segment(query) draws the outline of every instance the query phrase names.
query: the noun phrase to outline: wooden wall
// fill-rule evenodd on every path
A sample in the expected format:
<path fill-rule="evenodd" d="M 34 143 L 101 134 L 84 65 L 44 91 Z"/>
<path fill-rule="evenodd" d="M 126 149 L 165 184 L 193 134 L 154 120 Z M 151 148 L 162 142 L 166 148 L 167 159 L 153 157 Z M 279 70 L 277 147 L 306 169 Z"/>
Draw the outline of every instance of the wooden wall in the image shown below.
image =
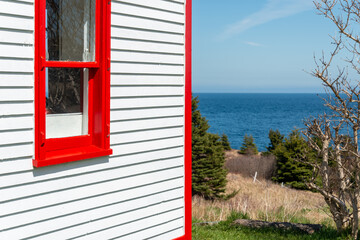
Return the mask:
<path fill-rule="evenodd" d="M 146 239 L 172 239 L 184 235 L 184 98 L 185 48 L 184 44 L 185 22 L 185 0 L 112 0 L 111 55 L 111 146 L 114 151 L 112 156 L 35 169 L 32 164 L 34 134 L 33 130 L 34 122 L 34 58 L 34 0 L 0 0 L 0 239 Z"/>

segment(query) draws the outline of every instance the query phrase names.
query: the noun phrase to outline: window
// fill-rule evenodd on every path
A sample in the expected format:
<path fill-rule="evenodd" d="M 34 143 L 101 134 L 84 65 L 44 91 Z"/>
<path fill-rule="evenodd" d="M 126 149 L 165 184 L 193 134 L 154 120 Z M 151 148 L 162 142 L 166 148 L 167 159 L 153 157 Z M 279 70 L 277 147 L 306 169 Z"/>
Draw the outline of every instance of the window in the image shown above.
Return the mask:
<path fill-rule="evenodd" d="M 103 156 L 113 154 L 109 144 L 110 126 L 110 1 L 98 0 L 37 0 L 36 5 L 35 24 L 35 154 L 33 162 L 35 167 L 39 167 Z"/>

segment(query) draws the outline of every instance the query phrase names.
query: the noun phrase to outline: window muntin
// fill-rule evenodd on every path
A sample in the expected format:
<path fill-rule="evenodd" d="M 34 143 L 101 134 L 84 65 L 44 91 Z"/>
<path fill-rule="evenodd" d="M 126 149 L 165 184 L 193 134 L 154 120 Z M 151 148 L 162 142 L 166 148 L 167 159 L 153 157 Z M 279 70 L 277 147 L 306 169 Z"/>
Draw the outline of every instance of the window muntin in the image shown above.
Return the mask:
<path fill-rule="evenodd" d="M 95 61 L 95 0 L 46 0 L 46 24 L 47 48 L 46 59 L 50 61 L 68 61 L 91 62 Z"/>

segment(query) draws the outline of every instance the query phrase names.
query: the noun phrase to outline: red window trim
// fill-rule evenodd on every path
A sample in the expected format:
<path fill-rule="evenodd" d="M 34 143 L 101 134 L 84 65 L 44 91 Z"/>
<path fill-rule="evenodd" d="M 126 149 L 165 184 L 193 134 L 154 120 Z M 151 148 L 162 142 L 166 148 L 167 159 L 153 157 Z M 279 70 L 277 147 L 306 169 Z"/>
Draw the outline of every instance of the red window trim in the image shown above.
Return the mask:
<path fill-rule="evenodd" d="M 111 1 L 100 0 L 96 0 L 96 33 L 95 37 L 96 47 L 95 53 L 96 57 L 95 62 L 68 62 L 46 61 L 45 56 L 45 16 L 46 0 L 35 0 L 35 105 L 35 152 L 33 162 L 34 167 L 41 167 L 73 161 L 88 159 L 112 154 L 112 149 L 110 149 L 110 37 L 111 15 Z M 89 108 L 88 112 L 89 118 L 89 134 L 84 136 L 50 139 L 46 139 L 46 114 L 45 91 L 45 67 L 53 67 L 62 68 L 66 67 L 79 68 L 89 68 Z"/>

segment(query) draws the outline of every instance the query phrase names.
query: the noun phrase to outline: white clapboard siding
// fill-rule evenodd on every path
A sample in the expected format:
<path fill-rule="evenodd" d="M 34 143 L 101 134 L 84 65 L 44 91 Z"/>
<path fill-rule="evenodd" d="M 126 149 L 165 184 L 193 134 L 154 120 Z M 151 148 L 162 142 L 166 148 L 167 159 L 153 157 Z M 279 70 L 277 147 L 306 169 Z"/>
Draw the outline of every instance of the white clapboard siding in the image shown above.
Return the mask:
<path fill-rule="evenodd" d="M 27 157 L 19 158 L 15 159 L 5 160 L 0 159 L 0 176 L 5 174 L 9 174 L 21 172 L 26 171 L 30 171 L 32 170 L 29 170 L 33 168 L 32 163 L 32 161 L 29 161 L 29 156 L 25 156 Z"/>
<path fill-rule="evenodd" d="M 45 235 L 43 239 L 68 239 L 65 235 L 66 233 L 73 236 L 79 233 L 79 224 L 86 224 L 87 231 L 91 231 L 96 226 L 103 228 L 109 227 L 109 225 L 124 222 L 128 222 L 132 219 L 138 219 L 142 214 L 147 215 L 156 215 L 162 211 L 166 210 L 173 209 L 184 200 L 174 198 L 180 194 L 181 189 L 158 194 L 160 195 L 158 200 L 156 197 L 150 197 L 146 200 L 142 199 L 137 199 L 116 205 L 114 204 L 108 206 L 87 211 L 61 218 L 56 218 L 47 221 L 47 229 L 42 228 L 43 222 L 32 223 L 31 225 L 27 225 L 1 232 L 4 237 L 8 236 L 12 239 L 22 239 L 26 237 L 31 236 L 48 233 L 59 230 L 65 229 L 65 231 L 54 233 L 52 237 Z M 163 200 L 170 198 L 168 202 Z M 89 221 L 89 214 L 91 217 L 91 221 Z M 114 212 L 118 213 L 115 216 Z M 123 215 L 122 212 L 126 212 Z M 138 227 L 143 227 L 143 225 Z"/>
<path fill-rule="evenodd" d="M 176 236 L 182 236 L 185 234 L 183 230 L 180 226 L 183 224 L 184 220 L 183 218 L 173 218 L 165 222 L 163 220 L 162 222 L 158 222 L 155 224 L 153 223 L 149 228 L 139 232 L 134 233 L 128 236 L 127 235 L 127 239 L 141 239 L 142 235 L 143 236 L 147 237 L 144 239 L 157 239 L 161 240 L 168 239 L 174 239 L 178 237 Z"/>
<path fill-rule="evenodd" d="M 28 18 L 22 18 L 14 16 L 8 16 L 0 15 L 0 28 L 17 30 L 24 31 L 33 31 L 34 29 L 34 19 Z"/>
<path fill-rule="evenodd" d="M 175 64 L 182 65 L 184 62 L 184 56 L 180 54 L 177 55 L 173 54 L 162 54 L 138 52 L 120 51 L 113 51 L 112 54 L 112 58 L 115 59 L 121 59 L 121 61 L 126 62 L 130 62 L 139 61 L 140 58 L 142 62 L 148 63 L 165 64 Z"/>
<path fill-rule="evenodd" d="M 21 142 L 32 142 L 33 140 L 33 132 L 31 128 L 30 130 L 20 131 L 6 131 L 4 132 L 0 131 L 0 148 L 2 145 L 15 144 Z"/>
<path fill-rule="evenodd" d="M 0 197 L 0 201 L 7 201 L 11 199 L 16 199 L 20 197 L 31 196 L 37 194 L 46 193 L 49 187 L 55 190 L 59 190 L 63 189 L 67 182 L 71 180 L 73 183 L 73 187 L 77 187 L 89 184 L 96 184 L 97 182 L 106 181 L 107 179 L 119 177 L 119 175 L 126 176 L 144 173 L 145 170 L 136 165 L 130 165 L 132 166 L 118 167 L 107 169 L 101 169 L 104 171 L 97 171 L 85 173 L 83 174 L 63 177 L 48 179 L 49 177 L 45 175 L 35 179 L 31 177 L 32 173 L 28 172 L 23 173 L 20 180 L 16 174 L 1 177 L 4 179 L 2 194 Z M 160 169 L 166 169 L 170 167 L 179 167 L 179 162 L 172 160 L 174 161 L 157 161 L 147 162 L 142 165 L 147 171 L 156 171 Z M 38 187 L 32 190 L 28 188 L 32 185 L 36 185 Z"/>
<path fill-rule="evenodd" d="M 45 196 L 41 195 L 34 196 L 30 198 L 24 198 L 12 201 L 2 203 L 1 210 L 1 216 L 12 215 L 8 217 L 16 216 L 13 214 L 30 214 L 28 210 L 38 211 L 42 211 L 46 216 L 51 217 L 49 209 L 53 209 L 53 211 L 59 211 L 56 206 L 61 204 L 65 212 L 65 208 L 69 209 L 75 204 L 81 208 L 86 206 L 85 202 L 89 202 L 89 204 L 94 204 L 94 199 L 98 200 L 103 197 L 104 199 L 102 204 L 106 205 L 107 203 L 119 201 L 124 201 L 134 196 L 130 193 L 139 194 L 138 190 L 145 191 L 143 195 L 150 194 L 149 191 L 157 191 L 156 188 L 163 190 L 170 184 L 175 184 L 174 187 L 181 187 L 183 179 L 177 172 L 177 168 L 154 172 L 146 173 L 136 177 L 137 181 L 130 181 L 135 179 L 134 177 L 127 177 L 116 179 L 110 181 L 97 184 L 89 185 L 86 191 L 82 191 L 70 189 L 66 191 L 66 194 L 55 192 L 49 193 Z M 124 184 L 128 187 L 120 190 L 117 184 Z M 143 185 L 143 181 L 149 180 L 151 178 L 151 182 Z M 61 215 L 65 215 L 62 209 L 58 214 Z M 83 203 L 74 203 L 73 200 L 77 200 Z M 113 195 L 118 196 L 114 200 Z M 48 209 L 46 211 L 42 209 Z"/>
<path fill-rule="evenodd" d="M 135 16 L 129 16 L 118 14 L 113 14 L 112 17 L 112 25 L 115 26 L 129 27 L 132 28 L 146 29 L 165 32 L 176 33 L 184 33 L 185 28 L 183 24 L 179 23 L 167 22 L 151 19 L 142 18 Z"/>
<path fill-rule="evenodd" d="M 157 64 L 135 63 L 126 63 L 112 62 L 111 65 L 112 72 L 116 74 L 116 73 L 137 74 L 173 74 L 178 75 L 184 73 L 184 66 L 182 65 L 173 65 Z M 0 59 L 0 63 L 1 65 L 1 61 Z"/>
<path fill-rule="evenodd" d="M 111 105 L 112 109 L 120 109 L 139 108 L 160 107 L 179 106 L 183 106 L 184 104 L 184 97 L 180 97 L 176 96 L 174 97 L 155 97 L 133 98 L 112 98 L 111 101 Z"/>
<path fill-rule="evenodd" d="M 28 4 L 33 5 L 34 1 L 35 0 L 14 0 L 14 1 L 24 4 Z M 5 1 L 7 0 L 3 0 Z"/>
<path fill-rule="evenodd" d="M 114 1 L 112 5 L 112 12 L 115 14 L 123 14 L 137 16 L 141 16 L 142 18 L 146 18 L 158 20 L 162 20 L 166 22 L 171 22 L 184 24 L 185 19 L 182 13 L 178 14 L 180 13 L 169 12 L 157 9 L 151 8 L 145 8 L 147 7 L 140 8 L 137 6 L 126 4 L 120 2 Z"/>
<path fill-rule="evenodd" d="M 171 159 L 175 156 L 179 157 L 183 155 L 184 148 L 181 146 L 165 149 L 161 147 L 157 149 L 143 153 L 138 152 L 130 156 L 114 156 L 110 158 L 110 161 L 102 161 L 102 159 L 99 159 L 98 164 L 93 165 L 87 164 L 95 160 L 85 160 L 80 162 L 76 164 L 76 166 L 81 166 L 81 170 L 71 168 L 67 171 L 60 176 L 61 171 L 54 177 L 63 177 L 81 173 L 84 171 L 89 172 L 98 170 L 100 164 L 106 164 L 106 168 L 111 168 L 151 161 L 162 159 Z M 0 161 L 0 175 L 5 174 L 27 171 L 30 173 L 34 170 L 31 162 L 26 158 L 21 158 L 21 159 L 6 161 Z M 36 174 L 41 175 L 42 170 L 38 169 Z M 75 165 L 74 163 L 68 163 L 67 166 Z M 55 167 L 55 171 L 60 170 L 60 167 Z"/>
<path fill-rule="evenodd" d="M 155 148 L 174 149 L 182 148 L 184 141 L 184 68 L 185 57 L 184 34 L 184 2 L 154 0 L 150 2 L 142 0 L 130 0 L 128 1 L 113 1 L 113 10 L 118 12 L 112 16 L 112 35 L 111 46 L 112 50 L 111 109 L 111 143 L 115 156 L 130 156 L 140 149 L 145 153 Z M 146 238 L 171 239 L 184 235 L 184 213 L 183 204 L 180 200 L 179 215 L 172 213 L 144 219 L 125 225 L 121 224 L 102 231 L 100 225 L 98 232 L 83 237 L 85 239 L 106 239 L 116 236 L 120 239 L 142 239 Z M 183 174 L 184 168 L 177 168 L 179 174 Z M 130 229 L 132 225 L 136 229 Z"/>
<path fill-rule="evenodd" d="M 30 45 L 23 45 L 21 46 L 15 45 L 0 44 L 0 49 L 1 57 L 16 58 L 22 58 L 33 59 L 34 55 L 34 50 L 32 46 Z"/>
<path fill-rule="evenodd" d="M 110 143 L 120 144 L 128 142 L 135 142 L 146 141 L 154 139 L 166 139 L 171 138 L 178 137 L 183 135 L 183 127 L 172 127 L 174 128 L 170 128 L 151 130 L 146 130 L 139 132 L 139 131 L 116 134 L 111 135 L 113 139 Z"/>
<path fill-rule="evenodd" d="M 184 78 L 182 75 L 178 76 L 172 76 L 164 75 L 166 76 L 158 75 L 154 76 L 150 75 L 121 75 L 117 74 L 117 75 L 113 74 L 111 78 L 111 82 L 112 86 L 139 86 L 137 85 L 144 86 L 152 86 L 163 85 L 167 86 L 171 85 L 184 86 Z"/>
<path fill-rule="evenodd" d="M 15 59 L 1 59 L 0 57 L 0 73 L 3 72 L 7 72 L 18 73 L 16 72 L 23 73 L 32 73 L 34 70 L 34 65 L 33 60 Z"/>
<path fill-rule="evenodd" d="M 0 116 L 0 133 L 1 135 L 1 131 L 7 131 L 18 130 L 31 129 L 33 128 L 34 124 L 33 116 L 28 116 L 24 115 L 26 116 L 12 117 L 7 117 L 5 118 Z"/>
<path fill-rule="evenodd" d="M 1 29 L 0 27 L 0 42 L 4 43 L 8 43 L 24 45 L 30 45 L 33 43 L 33 39 L 34 37 L 32 31 L 18 31 L 10 29 Z"/>
<path fill-rule="evenodd" d="M 84 236 L 78 239 L 108 239 L 113 236 L 116 236 L 120 239 L 126 239 L 130 240 L 137 239 L 147 239 L 160 231 L 164 232 L 173 227 L 176 226 L 182 225 L 182 209 L 167 207 L 169 206 L 164 206 L 163 210 L 159 208 L 159 214 L 155 215 L 146 214 L 138 220 L 128 221 L 129 223 L 122 224 L 121 222 L 115 226 L 104 231 L 97 232 L 88 236 Z M 173 239 L 177 237 L 184 235 L 180 234 L 178 235 L 174 235 L 170 238 L 162 238 L 165 239 Z M 165 224 L 171 222 L 174 224 L 168 224 L 166 228 L 157 227 Z M 95 227 L 99 228 L 99 226 L 94 223 Z M 145 229 L 139 226 L 147 226 Z M 178 202 L 184 201 L 182 199 L 177 201 Z"/>
<path fill-rule="evenodd" d="M 134 153 L 140 149 L 143 151 L 151 151 L 152 149 L 161 147 L 166 148 L 182 146 L 184 143 L 184 139 L 181 137 L 174 137 L 176 138 L 163 139 L 159 140 L 143 141 L 144 142 L 127 143 L 114 146 L 113 145 L 113 150 L 115 155 L 120 154 L 118 155 L 129 154 Z"/>
<path fill-rule="evenodd" d="M 126 50 L 130 51 L 151 52 L 159 53 L 178 54 L 183 54 L 184 52 L 184 46 L 179 44 L 174 44 L 157 42 L 139 41 L 134 41 L 126 39 L 112 39 L 111 42 L 111 48 L 114 50 Z M 138 59 L 139 63 L 144 61 L 142 59 Z M 114 60 L 118 60 L 116 59 L 111 59 Z"/>
<path fill-rule="evenodd" d="M 33 89 L 31 88 L 0 88 L 0 101 L 32 101 L 34 97 Z M 1 61 L 0 59 L 0 63 L 1 65 Z"/>
<path fill-rule="evenodd" d="M 114 154 L 110 156 L 74 162 L 35 169 L 32 164 L 34 150 L 34 0 L 0 0 L 0 239 L 87 239 L 173 239 L 184 235 L 184 145 L 185 47 L 185 0 L 113 0 L 111 12 L 111 58 L 110 143 Z"/>
<path fill-rule="evenodd" d="M 171 220 L 165 223 L 160 226 L 157 226 L 156 229 L 154 229 L 155 234 L 151 235 L 153 236 L 148 237 L 148 239 L 156 240 L 171 239 L 175 239 L 177 235 L 178 236 L 183 236 L 185 233 L 183 228 L 178 226 L 184 223 L 184 219 L 173 219 L 175 220 Z M 172 230 L 167 230 L 170 229 Z"/>
<path fill-rule="evenodd" d="M 181 85 L 180 87 L 176 86 L 166 86 L 164 87 L 160 86 L 144 87 L 138 86 L 140 87 L 129 87 L 124 86 L 120 87 L 112 87 L 111 90 L 111 96 L 114 97 L 120 97 L 149 96 L 182 96 L 184 93 L 184 89 Z"/>
<path fill-rule="evenodd" d="M 14 227 L 13 222 L 17 222 L 17 226 L 27 225 L 32 223 L 57 217 L 59 218 L 74 213 L 74 207 L 78 213 L 97 208 L 101 206 L 105 207 L 114 204 L 116 204 L 149 195 L 167 191 L 170 184 L 172 185 L 174 189 L 178 191 L 182 189 L 183 182 L 183 178 L 179 177 L 171 180 L 168 180 L 170 176 L 166 173 L 161 180 L 154 184 L 145 186 L 130 184 L 129 188 L 122 191 L 118 191 L 118 187 L 114 186 L 114 184 L 120 183 L 124 184 L 125 181 L 113 181 L 111 187 L 109 183 L 107 185 L 102 184 L 96 188 L 92 186 L 93 192 L 88 191 L 84 192 L 79 191 L 73 196 L 71 195 L 61 199 L 60 203 L 58 194 L 50 194 L 47 198 L 43 197 L 39 199 L 46 201 L 39 204 L 40 208 L 35 208 L 30 204 L 33 202 L 28 199 L 17 201 L 20 204 L 24 204 L 20 208 L 25 209 L 21 212 L 20 212 L 17 205 L 9 206 L 4 210 L 12 210 L 12 212 L 17 211 L 17 214 L 8 216 L 5 220 L 5 218 L 0 219 L 0 222 L 3 229 Z M 81 192 L 82 198 L 76 198 Z M 51 201 L 57 204 L 47 205 Z M 102 187 L 112 191 L 106 192 Z M 79 199 L 75 202 L 71 202 L 75 199 Z M 57 207 L 60 204 L 61 208 Z M 30 208 L 32 211 L 28 211 Z M 91 193 L 95 196 L 90 195 Z"/>
<path fill-rule="evenodd" d="M 19 115 L 32 115 L 34 112 L 34 107 L 33 100 L 25 101 L 13 101 L 7 100 L 9 101 L 0 102 L 0 118 L 4 116 Z"/>
<path fill-rule="evenodd" d="M 114 3 L 119 2 L 123 2 L 128 4 L 132 4 L 145 7 L 153 8 L 165 11 L 174 12 L 181 13 L 179 14 L 184 14 L 184 1 L 179 2 L 182 4 L 176 3 L 174 0 L 173 2 L 169 1 L 157 0 L 152 0 L 151 2 L 147 0 L 113 0 Z"/>
<path fill-rule="evenodd" d="M 143 130 L 160 128 L 177 127 L 183 127 L 184 121 L 183 122 L 183 117 L 177 117 L 173 118 L 162 118 L 139 120 L 133 120 L 116 122 L 112 122 L 112 125 L 111 132 L 117 133 Z"/>
<path fill-rule="evenodd" d="M 4 145 L 0 147 L 0 160 L 15 158 L 25 157 L 29 157 L 29 161 L 31 161 L 31 155 L 32 157 L 34 152 L 33 150 L 33 146 L 32 142 L 25 142 L 22 141 L 16 144 Z"/>
<path fill-rule="evenodd" d="M 23 16 L 32 18 L 34 15 L 34 8 L 32 4 L 20 4 L 15 2 L 1 1 L 0 0 L 0 5 L 1 13 L 6 14 Z"/>
<path fill-rule="evenodd" d="M 27 74 L 22 74 L 18 73 L 12 74 L 7 74 L 1 73 L 0 76 L 0 87 L 24 87 L 22 88 L 29 87 L 33 87 L 34 83 L 33 73 Z M 1 43 L 0 45 L 1 47 Z"/>
<path fill-rule="evenodd" d="M 112 110 L 111 113 L 111 121 L 121 120 L 142 119 L 147 118 L 174 117 L 179 116 L 183 116 L 184 112 L 184 108 L 180 106 L 181 107 L 174 107 L 156 108 L 140 109 L 118 110 Z"/>
<path fill-rule="evenodd" d="M 139 40 L 148 41 L 163 42 L 180 44 L 184 44 L 184 35 L 180 33 L 168 33 L 153 31 L 137 29 L 130 29 L 126 27 L 116 26 L 112 26 L 111 30 L 113 35 L 113 38 L 119 38 L 128 39 Z"/>

